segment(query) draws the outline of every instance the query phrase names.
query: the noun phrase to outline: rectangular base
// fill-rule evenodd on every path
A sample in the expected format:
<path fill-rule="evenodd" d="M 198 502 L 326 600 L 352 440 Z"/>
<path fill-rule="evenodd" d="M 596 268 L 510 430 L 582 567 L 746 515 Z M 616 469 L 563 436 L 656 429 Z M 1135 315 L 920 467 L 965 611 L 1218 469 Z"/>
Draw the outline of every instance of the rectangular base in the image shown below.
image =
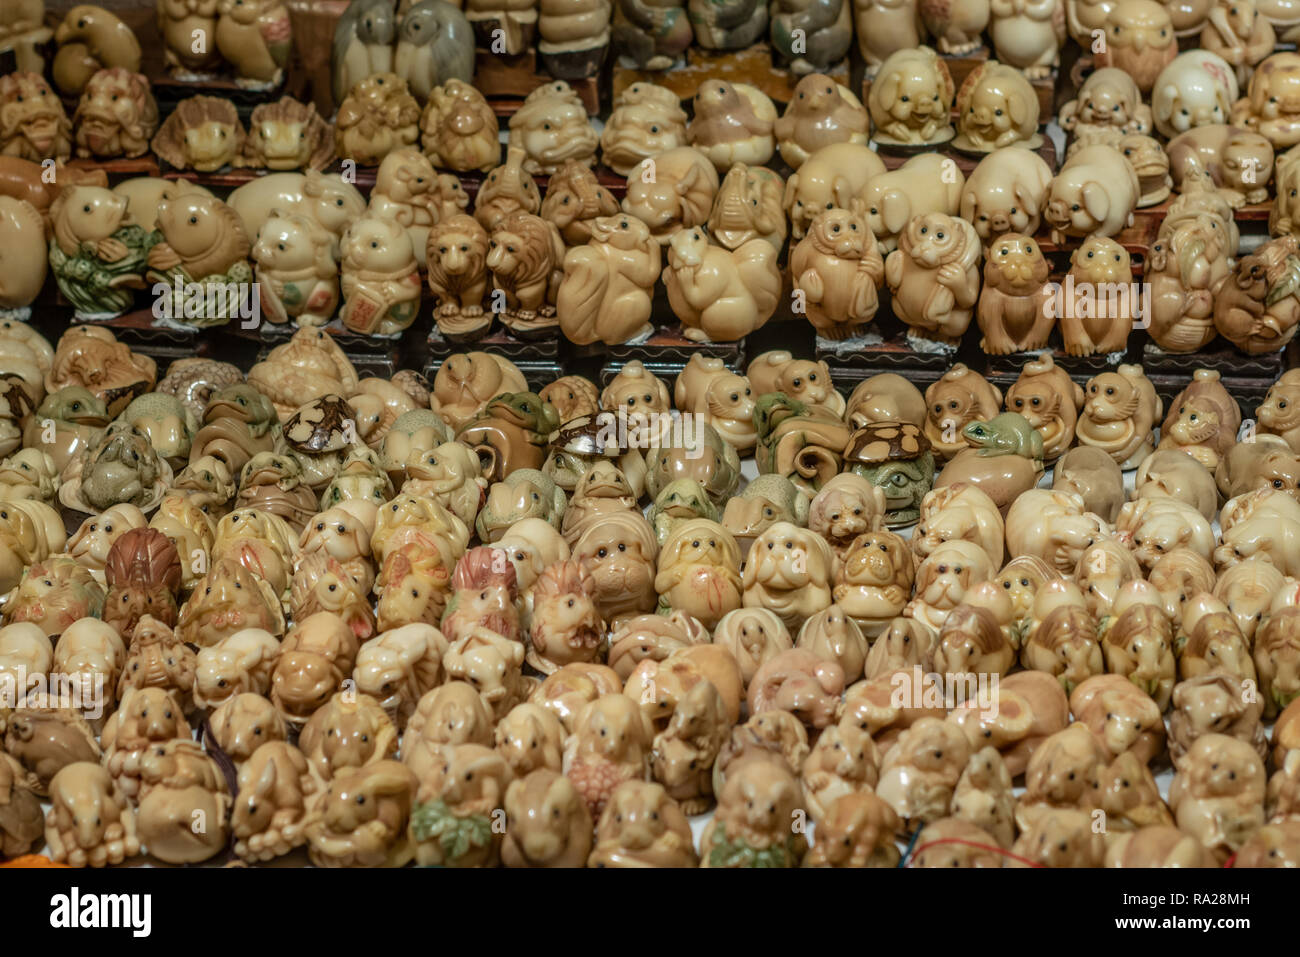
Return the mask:
<path fill-rule="evenodd" d="M 515 338 L 498 325 L 489 336 L 472 343 L 455 343 L 448 340 L 435 328 L 427 335 L 427 363 L 424 370 L 427 377 L 432 381 L 438 369 L 449 356 L 460 352 L 479 351 L 491 353 L 507 359 L 519 368 L 531 389 L 537 391 L 564 373 L 560 359 L 558 336 L 546 340 L 526 341 Z"/>
<path fill-rule="evenodd" d="M 637 82 L 649 82 L 669 88 L 683 100 L 694 98 L 702 80 L 715 79 L 755 86 L 778 104 L 791 102 L 795 86 L 801 78 L 777 64 L 772 48 L 767 43 L 759 43 L 740 50 L 709 50 L 693 46 L 687 50 L 684 61 L 665 71 L 652 71 L 614 65 L 612 95 L 615 100 L 630 86 Z M 848 59 L 824 72 L 840 84 L 848 85 L 851 81 Z"/>
<path fill-rule="evenodd" d="M 645 342 L 632 345 L 624 344 L 604 347 L 605 360 L 600 370 L 601 385 L 607 385 L 629 361 L 640 361 L 649 371 L 671 384 L 689 361 L 692 354 L 720 358 L 728 368 L 743 373 L 747 358 L 747 349 L 745 341 L 729 342 L 696 342 L 684 337 L 680 326 L 659 329 Z"/>

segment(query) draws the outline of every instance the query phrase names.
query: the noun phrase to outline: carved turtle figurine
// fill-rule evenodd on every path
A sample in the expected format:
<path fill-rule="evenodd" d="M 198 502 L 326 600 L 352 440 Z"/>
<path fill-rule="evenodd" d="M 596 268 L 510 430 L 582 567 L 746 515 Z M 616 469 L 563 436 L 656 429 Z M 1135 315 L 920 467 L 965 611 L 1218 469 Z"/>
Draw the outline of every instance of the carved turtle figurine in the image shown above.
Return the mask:
<path fill-rule="evenodd" d="M 866 425 L 853 432 L 844 451 L 844 458 L 847 470 L 861 476 L 884 490 L 886 497 L 885 524 L 890 527 L 906 526 L 918 520 L 921 501 L 930 490 L 934 474 L 934 458 L 930 442 L 919 426 L 909 422 Z"/>
<path fill-rule="evenodd" d="M 283 433 L 285 442 L 294 450 L 306 454 L 321 454 L 344 451 L 358 440 L 355 427 L 356 414 L 352 406 L 340 395 L 332 393 L 320 397 L 300 407 L 284 425 Z"/>
<path fill-rule="evenodd" d="M 633 492 L 638 498 L 644 493 L 645 477 L 645 463 L 639 452 L 630 449 L 626 432 L 620 436 L 615 417 L 608 413 L 598 413 L 578 416 L 565 422 L 551 434 L 547 457 L 542 469 L 567 491 L 572 491 L 595 462 L 602 459 L 609 460 L 618 465 L 629 482 Z"/>

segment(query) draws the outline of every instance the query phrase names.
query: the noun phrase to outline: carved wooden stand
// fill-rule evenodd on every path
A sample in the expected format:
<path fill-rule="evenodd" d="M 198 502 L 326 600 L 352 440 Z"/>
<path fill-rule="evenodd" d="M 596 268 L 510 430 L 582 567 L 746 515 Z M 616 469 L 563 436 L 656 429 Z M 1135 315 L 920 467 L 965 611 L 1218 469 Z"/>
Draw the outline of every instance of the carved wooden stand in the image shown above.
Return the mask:
<path fill-rule="evenodd" d="M 626 88 L 637 82 L 650 82 L 669 88 L 684 101 L 694 97 L 701 82 L 710 79 L 749 84 L 757 88 L 777 103 L 789 103 L 799 79 L 789 71 L 776 66 L 772 48 L 767 43 L 759 43 L 742 50 L 727 51 L 707 50 L 692 46 L 688 49 L 683 62 L 666 71 L 649 71 L 615 65 L 612 72 L 612 98 L 617 99 Z M 845 59 L 838 67 L 828 70 L 826 75 L 851 88 L 849 60 Z"/>
<path fill-rule="evenodd" d="M 498 323 L 487 337 L 472 343 L 454 343 L 444 337 L 435 326 L 427 335 L 427 356 L 424 372 L 431 382 L 444 361 L 455 352 L 482 351 L 507 358 L 520 369 L 532 390 L 537 391 L 564 373 L 564 367 L 560 361 L 559 334 L 549 339 L 526 341 L 515 338 Z"/>

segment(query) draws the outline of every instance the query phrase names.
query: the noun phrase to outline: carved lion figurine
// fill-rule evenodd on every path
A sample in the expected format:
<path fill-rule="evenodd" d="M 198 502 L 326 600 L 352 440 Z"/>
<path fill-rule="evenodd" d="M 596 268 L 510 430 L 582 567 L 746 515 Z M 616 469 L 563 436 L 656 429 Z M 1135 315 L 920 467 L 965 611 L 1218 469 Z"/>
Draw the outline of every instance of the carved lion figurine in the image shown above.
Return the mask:
<path fill-rule="evenodd" d="M 429 270 L 429 287 L 435 301 L 433 317 L 438 323 L 438 331 L 453 341 L 473 337 L 474 333 L 485 332 L 491 324 L 491 316 L 484 312 L 484 296 L 487 292 L 487 231 L 471 216 L 460 215 L 447 218 L 429 230 L 429 243 L 425 251 L 425 261 Z"/>

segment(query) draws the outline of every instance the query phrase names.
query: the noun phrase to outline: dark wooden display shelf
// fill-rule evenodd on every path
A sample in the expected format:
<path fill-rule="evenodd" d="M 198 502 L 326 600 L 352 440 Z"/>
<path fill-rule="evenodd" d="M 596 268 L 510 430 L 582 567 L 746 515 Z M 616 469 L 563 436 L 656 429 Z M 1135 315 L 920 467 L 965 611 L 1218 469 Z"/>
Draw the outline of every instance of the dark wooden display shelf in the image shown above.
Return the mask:
<path fill-rule="evenodd" d="M 771 47 L 763 42 L 742 50 L 722 51 L 692 47 L 688 49 L 682 62 L 665 71 L 647 71 L 615 64 L 612 73 L 612 98 L 616 100 L 628 87 L 637 82 L 651 82 L 671 89 L 683 100 L 692 100 L 702 80 L 717 79 L 752 85 L 777 103 L 788 103 L 800 78 L 776 64 Z M 838 82 L 851 88 L 850 64 L 847 60 L 825 72 Z"/>
<path fill-rule="evenodd" d="M 453 353 L 469 351 L 483 351 L 508 359 L 520 369 L 531 389 L 538 390 L 565 373 L 565 366 L 561 359 L 559 332 L 552 338 L 533 340 L 520 340 L 511 335 L 498 322 L 490 331 L 489 335 L 472 343 L 454 343 L 444 337 L 435 327 L 427 336 L 427 357 L 424 372 L 431 382 L 444 361 Z"/>

